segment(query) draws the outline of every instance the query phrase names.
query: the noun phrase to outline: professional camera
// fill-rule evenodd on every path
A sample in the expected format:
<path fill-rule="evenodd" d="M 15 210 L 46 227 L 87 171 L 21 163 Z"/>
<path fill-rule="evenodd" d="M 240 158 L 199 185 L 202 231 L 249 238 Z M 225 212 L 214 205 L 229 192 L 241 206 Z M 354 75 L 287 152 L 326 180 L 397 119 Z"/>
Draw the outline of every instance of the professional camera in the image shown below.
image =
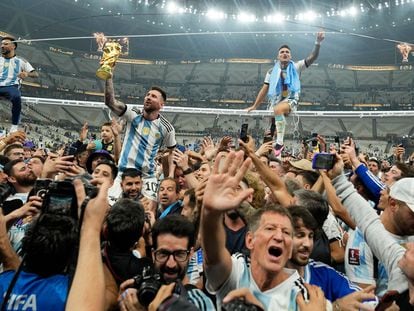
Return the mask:
<path fill-rule="evenodd" d="M 222 305 L 222 310 L 227 311 L 263 311 L 263 309 L 258 306 L 249 303 L 241 299 L 234 299 L 236 300 L 231 300 L 231 301 Z"/>
<path fill-rule="evenodd" d="M 73 217 L 74 219 L 78 219 L 78 207 L 76 194 L 72 179 L 66 179 L 62 181 L 57 181 L 38 179 L 35 184 L 34 189 L 34 194 L 43 197 L 42 213 L 53 213 L 64 214 Z M 81 176 L 81 179 L 84 184 L 86 195 L 92 198 L 96 196 L 97 192 L 97 188 L 89 183 L 88 179 Z"/>
<path fill-rule="evenodd" d="M 162 284 L 161 278 L 159 274 L 153 271 L 152 267 L 148 266 L 143 269 L 142 275 L 138 275 L 134 277 L 134 286 L 138 291 L 138 299 L 141 305 L 147 307 L 153 300 L 157 294 L 158 291 Z"/>

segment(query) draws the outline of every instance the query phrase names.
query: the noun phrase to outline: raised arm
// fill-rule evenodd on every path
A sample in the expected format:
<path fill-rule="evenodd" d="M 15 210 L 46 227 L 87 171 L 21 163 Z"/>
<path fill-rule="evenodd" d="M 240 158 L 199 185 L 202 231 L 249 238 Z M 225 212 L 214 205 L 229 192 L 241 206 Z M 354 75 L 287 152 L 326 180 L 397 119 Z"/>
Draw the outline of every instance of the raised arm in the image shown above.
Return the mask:
<path fill-rule="evenodd" d="M 388 289 L 392 290 L 396 290 L 401 293 L 408 288 L 407 279 L 398 267 L 398 263 L 406 251 L 385 229 L 380 220 L 379 216 L 365 199 L 357 193 L 351 182 L 349 182 L 343 173 L 343 161 L 337 154 L 337 161 L 332 170 L 328 172 L 332 180 L 332 184 L 336 190 L 338 196 L 342 203 L 356 223 L 356 225 L 362 232 L 367 243 L 375 255 L 384 265 L 387 271 L 389 278 L 388 285 Z"/>
<path fill-rule="evenodd" d="M 204 193 L 200 228 L 204 259 L 206 276 L 211 287 L 216 290 L 229 278 L 232 267 L 231 256 L 225 245 L 225 232 L 223 224 L 223 214 L 224 212 L 238 207 L 245 198 L 252 194 L 253 189 L 248 189 L 237 192 L 237 187 L 242 179 L 251 162 L 250 159 L 243 161 L 244 152 L 240 151 L 238 153 L 230 152 L 225 160 L 219 157 L 216 158 L 212 173 L 209 178 Z M 219 173 L 220 162 L 225 161 L 224 165 Z"/>
<path fill-rule="evenodd" d="M 324 40 L 325 36 L 325 32 L 323 31 L 317 33 L 315 44 L 313 49 L 311 53 L 306 59 L 306 65 L 309 66 L 318 58 L 320 49 L 321 42 Z"/>
<path fill-rule="evenodd" d="M 292 204 L 293 199 L 287 190 L 285 184 L 281 178 L 270 169 L 267 165 L 260 161 L 259 157 L 257 156 L 249 143 L 245 143 L 239 139 L 240 146 L 244 149 L 246 153 L 252 161 L 265 184 L 268 186 L 279 202 L 282 206 L 286 207 Z M 252 139 L 250 136 L 249 138 L 251 141 Z"/>
<path fill-rule="evenodd" d="M 108 79 L 105 83 L 105 105 L 109 107 L 113 112 L 119 116 L 121 115 L 125 112 L 126 106 L 125 104 L 120 101 L 116 100 L 115 97 L 113 84 L 113 80 L 112 79 Z"/>
<path fill-rule="evenodd" d="M 74 278 L 70 289 L 66 306 L 66 311 L 74 310 L 79 311 L 85 310 L 92 311 L 104 310 L 105 300 L 105 283 L 104 270 L 101 256 L 100 239 L 100 235 L 105 216 L 109 207 L 107 198 L 108 194 L 109 180 L 95 179 L 91 182 L 100 184 L 99 192 L 96 198 L 90 200 L 85 209 L 83 221 L 80 232 L 80 240 L 78 258 Z M 81 205 L 85 196 L 84 184 L 79 180 L 75 180 L 74 183 L 79 207 Z"/>

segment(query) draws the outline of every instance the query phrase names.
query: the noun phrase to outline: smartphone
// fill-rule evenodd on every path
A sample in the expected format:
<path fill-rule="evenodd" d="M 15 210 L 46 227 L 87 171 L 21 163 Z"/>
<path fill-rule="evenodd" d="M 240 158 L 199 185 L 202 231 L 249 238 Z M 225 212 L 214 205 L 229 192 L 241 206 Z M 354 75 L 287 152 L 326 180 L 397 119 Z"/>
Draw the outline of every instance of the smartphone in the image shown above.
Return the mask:
<path fill-rule="evenodd" d="M 63 156 L 74 156 L 77 152 L 77 148 L 71 145 L 72 144 L 67 144 L 64 150 Z"/>
<path fill-rule="evenodd" d="M 176 150 L 177 149 L 183 153 L 186 151 L 186 147 L 182 145 L 177 144 L 176 146 Z"/>
<path fill-rule="evenodd" d="M 334 139 L 334 141 L 336 145 L 337 150 L 340 150 L 340 140 L 339 136 L 335 136 Z"/>
<path fill-rule="evenodd" d="M 52 181 L 52 179 L 37 179 L 35 182 L 33 189 L 34 196 L 35 195 L 40 197 L 43 199 L 49 188 L 49 185 Z"/>
<path fill-rule="evenodd" d="M 272 136 L 266 135 L 265 137 L 264 135 L 263 142 L 264 143 L 265 143 L 273 140 Z"/>
<path fill-rule="evenodd" d="M 241 125 L 240 136 L 239 138 L 244 142 L 247 143 L 248 139 L 247 133 L 248 129 L 248 125 L 249 124 L 245 123 Z"/>
<path fill-rule="evenodd" d="M 312 133 L 312 138 L 311 143 L 312 141 L 312 147 L 315 147 L 313 148 L 317 147 L 318 143 L 317 139 L 318 133 Z"/>
<path fill-rule="evenodd" d="M 334 165 L 334 161 L 335 159 L 334 154 L 328 153 L 316 153 L 313 158 L 312 161 L 312 168 L 315 169 L 322 169 L 331 170 Z"/>
<path fill-rule="evenodd" d="M 403 136 L 399 145 L 398 146 L 398 147 L 402 147 L 406 149 L 408 145 L 408 137 Z"/>

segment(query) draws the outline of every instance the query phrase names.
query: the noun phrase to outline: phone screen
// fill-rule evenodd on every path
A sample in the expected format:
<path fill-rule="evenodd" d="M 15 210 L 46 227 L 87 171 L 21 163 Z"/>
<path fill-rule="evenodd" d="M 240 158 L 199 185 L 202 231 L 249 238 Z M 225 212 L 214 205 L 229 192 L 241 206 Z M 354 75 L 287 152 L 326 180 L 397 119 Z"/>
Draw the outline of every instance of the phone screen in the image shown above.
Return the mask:
<path fill-rule="evenodd" d="M 314 155 L 312 163 L 312 168 L 315 169 L 328 169 L 326 170 L 332 169 L 332 168 L 334 164 L 334 155 L 329 153 L 318 153 Z"/>

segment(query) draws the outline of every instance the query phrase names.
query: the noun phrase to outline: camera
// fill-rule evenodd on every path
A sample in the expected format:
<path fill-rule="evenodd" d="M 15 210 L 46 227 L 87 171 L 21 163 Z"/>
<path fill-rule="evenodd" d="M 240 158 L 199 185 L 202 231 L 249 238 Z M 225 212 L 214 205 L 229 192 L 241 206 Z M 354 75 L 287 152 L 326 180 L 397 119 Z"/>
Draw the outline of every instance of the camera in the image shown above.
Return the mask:
<path fill-rule="evenodd" d="M 74 219 L 78 219 L 78 207 L 76 194 L 72 179 L 66 179 L 62 181 L 40 180 L 36 181 L 35 188 L 35 194 L 42 197 L 43 201 L 42 209 L 43 213 L 53 213 L 67 215 L 73 217 Z M 96 196 L 98 191 L 94 185 L 90 184 L 88 179 L 82 175 L 80 177 L 84 185 L 86 195 L 92 198 Z"/>
<path fill-rule="evenodd" d="M 249 303 L 241 299 L 236 299 L 222 305 L 222 310 L 229 311 L 263 311 L 263 309 L 258 306 Z"/>
<path fill-rule="evenodd" d="M 134 277 L 134 287 L 138 290 L 138 294 L 137 294 L 140 304 L 146 307 L 151 303 L 157 294 L 158 291 L 162 284 L 161 277 L 159 274 L 154 272 L 152 266 L 148 266 L 143 268 L 142 275 L 138 275 Z"/>
<path fill-rule="evenodd" d="M 34 195 L 41 197 L 43 199 L 47 191 L 50 184 L 53 180 L 51 179 L 37 179 L 35 182 L 33 190 Z"/>
<path fill-rule="evenodd" d="M 78 219 L 78 211 L 77 200 L 75 190 L 72 181 L 65 180 L 63 181 L 56 181 L 50 182 L 47 188 L 41 190 L 43 194 L 43 199 L 42 212 L 45 213 L 61 214 L 73 217 L 74 219 Z"/>

